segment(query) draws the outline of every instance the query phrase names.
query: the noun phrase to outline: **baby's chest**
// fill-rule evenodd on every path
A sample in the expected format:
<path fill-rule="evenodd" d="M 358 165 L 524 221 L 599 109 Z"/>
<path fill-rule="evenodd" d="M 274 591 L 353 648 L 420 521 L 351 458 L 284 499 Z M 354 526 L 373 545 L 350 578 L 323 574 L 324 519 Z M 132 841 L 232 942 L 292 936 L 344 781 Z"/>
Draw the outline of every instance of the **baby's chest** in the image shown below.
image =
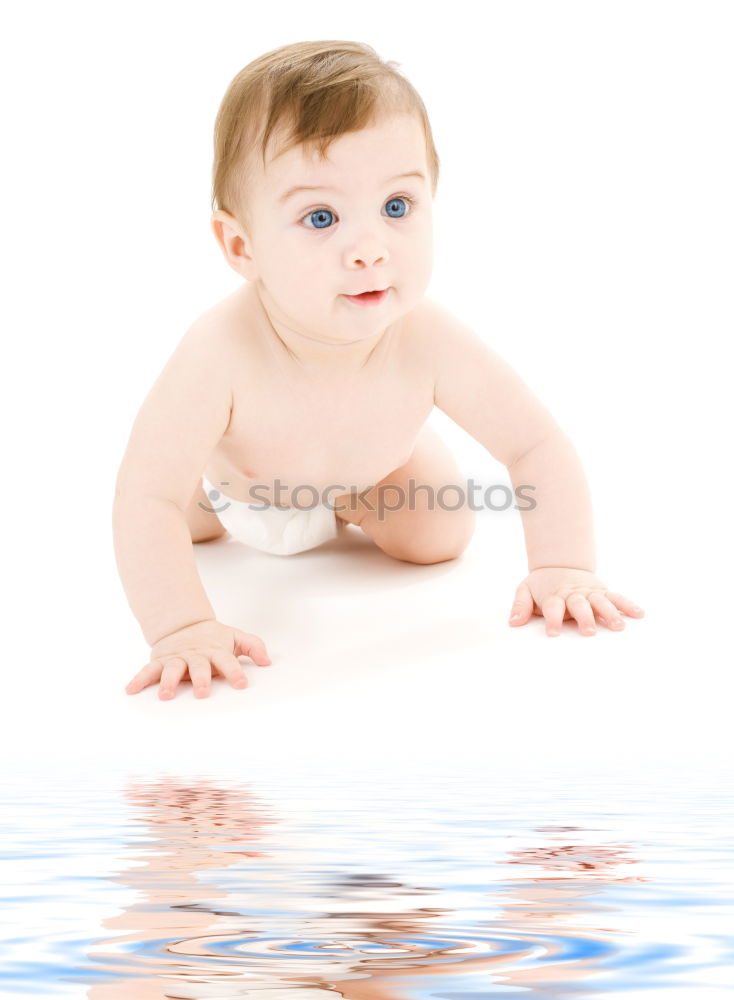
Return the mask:
<path fill-rule="evenodd" d="M 218 449 L 234 473 L 248 481 L 268 484 L 279 478 L 290 490 L 300 483 L 310 483 L 320 487 L 332 483 L 342 484 L 348 489 L 363 489 L 373 484 L 409 459 L 418 435 L 433 407 L 432 386 L 418 380 L 412 385 L 400 380 L 356 386 L 344 391 L 327 387 L 289 387 L 289 391 L 278 394 L 252 393 L 235 401 L 230 426 Z"/>

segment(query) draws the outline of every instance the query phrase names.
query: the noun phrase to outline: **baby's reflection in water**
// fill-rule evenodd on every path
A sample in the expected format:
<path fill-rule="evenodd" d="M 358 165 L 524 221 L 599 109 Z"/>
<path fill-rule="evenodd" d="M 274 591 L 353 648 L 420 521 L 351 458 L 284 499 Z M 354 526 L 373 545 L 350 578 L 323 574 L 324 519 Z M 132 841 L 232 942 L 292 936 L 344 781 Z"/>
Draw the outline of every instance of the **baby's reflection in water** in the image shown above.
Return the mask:
<path fill-rule="evenodd" d="M 592 899 L 604 884 L 638 881 L 625 872 L 633 861 L 625 844 L 589 843 L 589 833 L 574 827 L 537 827 L 537 841 L 510 851 L 502 864 L 527 869 L 511 879 L 489 880 L 484 898 L 492 918 L 476 917 L 476 897 L 468 920 L 446 905 L 446 892 L 435 887 L 411 885 L 389 874 L 349 872 L 327 881 L 310 867 L 323 867 L 323 846 L 334 833 L 325 823 L 310 839 L 277 818 L 263 800 L 248 788 L 226 788 L 202 779 L 192 784 L 167 779 L 148 784 L 130 783 L 124 794 L 152 843 L 128 845 L 144 863 L 112 880 L 138 892 L 140 900 L 102 924 L 116 935 L 105 939 L 90 957 L 108 976 L 87 990 L 90 1000 L 238 997 L 271 1000 L 341 997 L 345 1000 L 417 1000 L 440 989 L 440 980 L 467 975 L 468 995 L 493 997 L 493 983 L 527 988 L 543 987 L 549 996 L 562 984 L 592 976 L 598 952 L 554 956 L 554 942 L 571 937 L 599 942 L 605 932 L 573 923 L 574 918 L 601 908 Z M 224 869 L 235 865 L 242 871 L 237 893 L 196 877 L 207 869 Z M 466 869 L 466 860 L 458 857 L 457 872 Z M 539 941 L 547 952 L 538 958 Z M 498 862 L 488 857 L 481 867 Z"/>
<path fill-rule="evenodd" d="M 141 900 L 102 922 L 105 929 L 119 932 L 101 944 L 123 946 L 123 953 L 135 957 L 126 962 L 119 952 L 96 949 L 91 957 L 119 979 L 93 985 L 86 994 L 92 1000 L 156 1000 L 178 996 L 177 985 L 161 977 L 177 974 L 182 961 L 175 953 L 189 938 L 198 942 L 221 932 L 219 917 L 240 916 L 239 912 L 228 910 L 229 891 L 197 878 L 199 873 L 266 857 L 254 844 L 261 840 L 265 830 L 276 821 L 261 800 L 247 788 L 227 789 L 205 779 L 183 784 L 173 779 L 163 779 L 150 783 L 129 782 L 124 792 L 134 820 L 151 840 L 150 844 L 128 843 L 131 859 L 143 864 L 120 872 L 109 880 L 138 892 Z M 191 963 L 191 977 L 198 979 L 196 964 Z M 207 997 L 205 984 L 194 996 Z"/>

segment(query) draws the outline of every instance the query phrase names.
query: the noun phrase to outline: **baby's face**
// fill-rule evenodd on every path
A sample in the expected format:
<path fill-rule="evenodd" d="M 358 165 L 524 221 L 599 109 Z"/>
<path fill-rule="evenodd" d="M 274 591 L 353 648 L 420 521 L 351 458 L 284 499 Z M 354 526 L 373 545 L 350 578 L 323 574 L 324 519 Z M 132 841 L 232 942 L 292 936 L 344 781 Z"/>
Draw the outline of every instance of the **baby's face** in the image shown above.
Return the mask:
<path fill-rule="evenodd" d="M 252 259 L 243 275 L 257 283 L 264 303 L 271 313 L 290 328 L 320 340 L 339 342 L 361 340 L 379 333 L 421 301 L 429 283 L 432 265 L 432 197 L 423 130 L 417 117 L 401 114 L 390 117 L 374 127 L 340 137 L 330 147 L 327 160 L 306 157 L 301 146 L 258 166 L 250 201 L 252 225 L 246 245 Z M 351 302 L 347 296 L 378 289 L 389 289 L 380 302 L 366 306 Z M 292 192 L 293 188 L 308 185 L 317 189 Z M 420 176 L 398 176 L 418 172 Z"/>

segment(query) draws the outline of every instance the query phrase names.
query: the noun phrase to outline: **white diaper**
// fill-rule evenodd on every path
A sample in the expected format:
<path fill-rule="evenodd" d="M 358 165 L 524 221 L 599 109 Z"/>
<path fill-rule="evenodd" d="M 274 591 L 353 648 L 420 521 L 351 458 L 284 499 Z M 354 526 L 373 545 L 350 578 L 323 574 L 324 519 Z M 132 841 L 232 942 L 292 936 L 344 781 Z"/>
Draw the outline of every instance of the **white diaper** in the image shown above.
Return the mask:
<path fill-rule="evenodd" d="M 337 518 L 335 511 L 324 505 L 317 505 L 310 509 L 294 507 L 280 507 L 257 502 L 252 505 L 248 502 L 230 499 L 203 477 L 202 482 L 212 508 L 216 513 L 222 525 L 236 539 L 250 546 L 272 554 L 289 555 L 311 549 L 337 537 L 344 523 Z"/>

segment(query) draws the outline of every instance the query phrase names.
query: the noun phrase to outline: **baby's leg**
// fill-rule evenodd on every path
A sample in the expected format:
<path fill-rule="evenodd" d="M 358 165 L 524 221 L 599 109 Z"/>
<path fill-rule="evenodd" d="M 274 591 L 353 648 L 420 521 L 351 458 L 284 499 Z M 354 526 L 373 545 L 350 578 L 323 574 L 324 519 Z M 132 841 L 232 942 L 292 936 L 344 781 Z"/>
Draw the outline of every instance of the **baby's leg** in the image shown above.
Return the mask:
<path fill-rule="evenodd" d="M 214 511 L 215 504 L 208 497 L 200 481 L 185 513 L 192 539 L 194 543 L 215 539 L 227 533 Z"/>
<path fill-rule="evenodd" d="M 467 546 L 474 532 L 475 514 L 468 505 L 466 481 L 449 449 L 432 428 L 423 426 L 410 459 L 341 511 L 337 510 L 337 516 L 343 520 L 359 526 L 383 551 L 397 559 L 419 563 L 435 563 L 456 558 Z M 347 494 L 335 499 L 335 507 L 344 506 L 349 502 Z M 380 510 L 380 503 L 397 509 Z M 454 485 L 458 489 L 444 489 L 439 497 L 439 489 Z M 411 501 L 410 484 L 412 479 L 414 497 Z M 376 509 L 370 510 L 368 504 Z"/>

